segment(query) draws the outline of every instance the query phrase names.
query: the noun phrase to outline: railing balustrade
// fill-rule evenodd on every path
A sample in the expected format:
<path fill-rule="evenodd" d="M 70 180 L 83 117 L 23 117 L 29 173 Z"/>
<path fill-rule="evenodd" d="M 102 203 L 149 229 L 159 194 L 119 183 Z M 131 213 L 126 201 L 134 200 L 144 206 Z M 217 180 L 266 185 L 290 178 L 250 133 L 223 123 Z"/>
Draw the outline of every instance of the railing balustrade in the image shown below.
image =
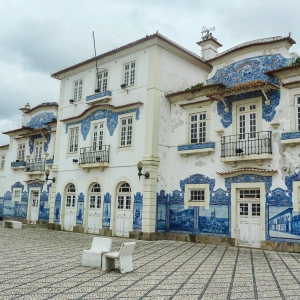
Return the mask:
<path fill-rule="evenodd" d="M 260 132 L 244 133 L 240 133 L 236 135 L 233 135 L 221 137 L 221 157 L 231 157 L 251 155 L 256 154 L 256 155 L 263 154 L 272 154 L 272 131 L 262 131 Z"/>
<path fill-rule="evenodd" d="M 32 159 L 27 159 L 26 161 L 26 165 L 25 172 L 43 171 L 45 171 L 45 158 L 36 158 Z"/>
<path fill-rule="evenodd" d="M 95 146 L 82 148 L 80 149 L 80 153 L 79 164 L 104 163 L 103 162 L 109 163 L 109 155 L 110 145 L 102 145 L 100 146 Z"/>

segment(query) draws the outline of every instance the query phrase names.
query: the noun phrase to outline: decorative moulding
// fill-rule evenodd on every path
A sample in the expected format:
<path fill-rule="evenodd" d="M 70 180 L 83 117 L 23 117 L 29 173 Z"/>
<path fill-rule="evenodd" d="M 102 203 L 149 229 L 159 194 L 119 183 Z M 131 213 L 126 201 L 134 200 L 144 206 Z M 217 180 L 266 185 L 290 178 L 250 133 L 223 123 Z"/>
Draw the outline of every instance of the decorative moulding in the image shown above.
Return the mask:
<path fill-rule="evenodd" d="M 280 124 L 280 122 L 274 121 L 269 124 L 275 129 L 279 129 L 278 128 Z"/>
<path fill-rule="evenodd" d="M 239 168 L 234 170 L 223 172 L 217 172 L 217 175 L 221 175 L 225 178 L 227 178 L 232 177 L 237 175 L 254 174 L 265 176 L 270 176 L 278 172 L 277 170 L 270 170 L 258 168 L 246 167 L 244 168 Z"/>
<path fill-rule="evenodd" d="M 218 129 L 214 131 L 220 136 L 222 136 L 224 132 L 224 129 Z"/>
<path fill-rule="evenodd" d="M 91 168 L 98 168 L 103 172 L 105 168 L 108 168 L 109 167 L 109 163 L 107 162 L 101 162 L 99 163 L 93 163 L 79 164 L 78 166 L 83 169 L 88 173 L 89 173 Z"/>
<path fill-rule="evenodd" d="M 255 154 L 239 156 L 225 157 L 221 157 L 221 162 L 228 163 L 233 167 L 236 167 L 238 161 L 239 162 L 256 161 L 257 165 L 260 166 L 263 164 L 263 160 L 269 160 L 273 158 L 273 155 L 271 154 L 266 153 L 262 154 Z"/>
<path fill-rule="evenodd" d="M 105 103 L 112 99 L 112 92 L 108 90 L 106 91 L 102 92 L 91 95 L 86 97 L 86 103 L 89 105 L 94 105 L 100 103 Z"/>
<path fill-rule="evenodd" d="M 183 156 L 187 156 L 197 154 L 208 154 L 215 151 L 215 143 L 213 142 L 209 142 L 205 143 L 196 143 L 183 145 L 179 145 L 177 151 L 178 149 L 178 153 Z"/>

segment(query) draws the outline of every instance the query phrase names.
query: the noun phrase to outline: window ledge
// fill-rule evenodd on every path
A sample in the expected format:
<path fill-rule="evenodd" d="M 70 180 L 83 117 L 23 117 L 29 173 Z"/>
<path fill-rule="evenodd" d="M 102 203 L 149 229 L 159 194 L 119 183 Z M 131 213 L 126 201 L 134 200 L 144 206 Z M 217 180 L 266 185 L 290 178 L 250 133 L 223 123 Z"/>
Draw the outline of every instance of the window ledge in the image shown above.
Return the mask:
<path fill-rule="evenodd" d="M 107 102 L 112 99 L 112 92 L 108 90 L 107 91 L 98 93 L 93 95 L 91 95 L 86 97 L 86 102 L 88 105 L 92 105 L 104 102 L 106 103 Z"/>
<path fill-rule="evenodd" d="M 39 170 L 37 171 L 26 171 L 24 172 L 28 175 L 41 175 L 45 173 L 45 170 Z"/>
<path fill-rule="evenodd" d="M 290 132 L 284 133 L 281 134 L 281 144 L 286 144 L 292 147 L 296 145 L 296 144 L 300 144 L 300 132 L 298 131 L 294 132 Z"/>
<path fill-rule="evenodd" d="M 20 162 L 16 163 L 12 162 L 11 164 L 11 168 L 15 170 L 18 169 L 24 169 L 26 165 L 26 162 Z"/>
<path fill-rule="evenodd" d="M 183 156 L 187 156 L 197 154 L 208 154 L 215 151 L 215 143 L 213 142 L 207 142 L 205 143 L 196 143 L 183 145 L 179 145 L 177 149 L 178 153 Z"/>

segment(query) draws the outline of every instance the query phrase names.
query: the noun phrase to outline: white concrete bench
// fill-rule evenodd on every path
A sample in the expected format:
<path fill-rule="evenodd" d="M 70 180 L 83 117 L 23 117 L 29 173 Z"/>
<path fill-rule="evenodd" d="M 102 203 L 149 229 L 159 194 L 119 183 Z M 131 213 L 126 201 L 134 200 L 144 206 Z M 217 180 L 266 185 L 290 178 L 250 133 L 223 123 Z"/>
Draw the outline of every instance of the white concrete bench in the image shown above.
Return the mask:
<path fill-rule="evenodd" d="M 94 237 L 93 240 L 92 244 L 91 249 L 87 250 L 83 250 L 82 257 L 82 266 L 99 267 L 101 267 L 102 255 L 104 253 L 108 253 L 111 249 L 112 241 L 110 238 L 106 238 Z"/>
<path fill-rule="evenodd" d="M 3 227 L 11 228 L 16 229 L 22 229 L 22 222 L 9 220 L 3 220 Z"/>
<path fill-rule="evenodd" d="M 132 254 L 136 244 L 135 242 L 126 242 L 128 243 L 123 243 L 119 251 L 120 252 L 115 252 L 107 253 L 103 254 L 102 259 L 102 270 L 105 271 L 113 269 L 115 269 L 115 260 L 119 259 L 120 269 L 120 273 L 124 273 L 131 272 L 133 271 Z"/>

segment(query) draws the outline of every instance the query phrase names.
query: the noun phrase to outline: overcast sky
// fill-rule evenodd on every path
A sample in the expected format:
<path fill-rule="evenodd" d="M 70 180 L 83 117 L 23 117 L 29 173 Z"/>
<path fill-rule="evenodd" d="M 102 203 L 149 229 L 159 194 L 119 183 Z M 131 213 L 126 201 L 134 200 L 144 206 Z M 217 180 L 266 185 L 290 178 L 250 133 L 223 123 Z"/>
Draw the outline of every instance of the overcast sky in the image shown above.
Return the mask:
<path fill-rule="evenodd" d="M 251 40 L 281 35 L 286 36 L 291 32 L 291 37 L 300 43 L 299 14 L 300 10 L 299 1 L 294 0 L 143 0 L 16 0 L 0 0 L 0 9 L 0 132 L 21 127 L 21 111 L 17 110 L 29 102 L 32 108 L 42 102 L 58 102 L 60 81 L 50 77 L 50 74 L 85 60 L 93 56 L 93 47 L 92 32 L 95 32 L 97 55 L 131 42 L 157 31 L 188 49 L 200 55 L 200 47 L 195 43 L 201 40 L 201 30 L 204 25 L 208 28 L 215 27 L 213 34 L 223 46 L 219 53 L 238 44 Z M 8 136 L 0 134 L 0 145 L 7 144 L 9 140 Z M 300 47 L 297 43 L 290 49 L 300 54 Z"/>

